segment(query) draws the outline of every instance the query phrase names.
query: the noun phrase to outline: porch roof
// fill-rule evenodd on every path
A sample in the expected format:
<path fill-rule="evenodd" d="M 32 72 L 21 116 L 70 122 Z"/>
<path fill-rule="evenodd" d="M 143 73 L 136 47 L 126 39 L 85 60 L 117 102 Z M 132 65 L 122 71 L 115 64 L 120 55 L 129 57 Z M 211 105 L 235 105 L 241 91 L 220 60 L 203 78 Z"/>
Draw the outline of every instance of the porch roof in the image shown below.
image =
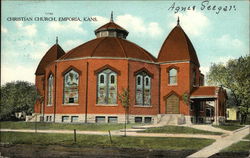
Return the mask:
<path fill-rule="evenodd" d="M 206 99 L 213 98 L 217 98 L 216 93 L 216 88 L 218 87 L 214 86 L 202 86 L 198 87 L 195 87 L 191 94 L 190 98 L 193 99 L 202 99 L 202 98 Z"/>

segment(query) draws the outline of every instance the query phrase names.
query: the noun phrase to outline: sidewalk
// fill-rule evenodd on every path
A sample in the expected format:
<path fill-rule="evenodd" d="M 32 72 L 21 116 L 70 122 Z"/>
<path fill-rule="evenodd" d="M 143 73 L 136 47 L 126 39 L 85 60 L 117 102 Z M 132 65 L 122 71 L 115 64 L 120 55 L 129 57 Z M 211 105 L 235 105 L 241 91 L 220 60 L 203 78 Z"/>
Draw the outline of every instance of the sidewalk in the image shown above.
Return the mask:
<path fill-rule="evenodd" d="M 236 143 L 242 139 L 243 138 L 250 133 L 250 126 L 248 125 L 234 132 L 231 132 L 228 136 L 220 138 L 219 138 L 212 144 L 189 156 L 187 157 L 190 158 L 206 158 L 215 154 L 219 152 L 223 149 L 227 147 L 228 147 L 234 143 Z"/>
<path fill-rule="evenodd" d="M 173 134 L 155 133 L 143 133 L 131 132 L 127 132 L 126 135 L 129 136 L 134 136 L 153 137 L 173 137 L 192 138 L 201 138 L 214 139 L 218 139 L 222 137 L 221 135 L 211 135 L 193 134 Z M 40 130 L 34 131 L 36 130 L 20 129 L 1 129 L 0 131 L 3 132 L 18 132 L 33 133 L 37 132 L 38 133 L 52 133 L 69 134 L 73 134 L 73 130 Z M 96 135 L 109 135 L 109 132 L 101 131 L 76 131 L 77 134 Z M 111 135 L 114 136 L 123 136 L 124 134 L 125 133 L 118 130 L 115 131 L 111 131 Z"/>
<path fill-rule="evenodd" d="M 172 137 L 193 138 L 200 138 L 215 139 L 216 141 L 212 144 L 208 146 L 189 156 L 187 157 L 190 158 L 205 158 L 213 155 L 219 152 L 223 149 L 227 147 L 228 147 L 234 143 L 236 143 L 241 140 L 248 134 L 250 133 L 250 127 L 249 125 L 235 131 L 227 131 L 210 126 L 204 125 L 195 125 L 191 126 L 187 126 L 199 129 L 211 131 L 222 132 L 226 134 L 222 135 L 213 135 L 191 134 L 176 134 L 154 133 L 138 133 L 135 131 L 131 131 L 126 133 L 127 136 L 132 136 L 153 137 Z M 33 130 L 25 129 L 0 129 L 1 132 L 17 132 L 36 133 L 34 132 L 41 133 L 52 133 L 69 134 L 73 134 L 73 130 L 39 130 L 35 131 L 33 128 Z M 109 135 L 109 131 L 76 131 L 77 134 L 96 135 Z M 124 135 L 124 131 L 116 130 L 115 131 L 111 131 L 111 135 L 114 136 L 122 136 Z"/>

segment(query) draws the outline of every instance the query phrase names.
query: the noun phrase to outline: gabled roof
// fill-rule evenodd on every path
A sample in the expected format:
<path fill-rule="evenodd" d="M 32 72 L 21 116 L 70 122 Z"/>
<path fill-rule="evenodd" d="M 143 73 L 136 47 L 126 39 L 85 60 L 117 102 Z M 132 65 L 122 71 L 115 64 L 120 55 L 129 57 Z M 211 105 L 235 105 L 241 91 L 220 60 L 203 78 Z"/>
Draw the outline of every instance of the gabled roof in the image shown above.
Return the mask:
<path fill-rule="evenodd" d="M 43 75 L 45 72 L 45 67 L 52 62 L 58 59 L 65 54 L 64 50 L 61 48 L 59 44 L 56 44 L 52 46 L 43 57 L 38 66 L 36 70 L 35 75 Z"/>
<path fill-rule="evenodd" d="M 162 62 L 179 61 L 190 61 L 197 65 L 198 66 L 200 66 L 196 53 L 196 52 L 190 40 L 184 31 L 178 23 L 177 25 L 170 33 L 164 42 L 159 53 L 158 58 L 158 62 Z"/>

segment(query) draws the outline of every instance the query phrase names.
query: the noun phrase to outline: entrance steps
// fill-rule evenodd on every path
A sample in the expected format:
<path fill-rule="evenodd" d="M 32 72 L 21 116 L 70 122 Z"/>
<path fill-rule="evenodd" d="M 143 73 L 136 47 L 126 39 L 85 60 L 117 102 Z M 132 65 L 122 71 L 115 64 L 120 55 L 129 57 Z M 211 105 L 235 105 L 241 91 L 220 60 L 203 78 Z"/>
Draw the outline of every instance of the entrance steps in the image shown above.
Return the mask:
<path fill-rule="evenodd" d="M 140 130 L 144 130 L 148 128 L 156 127 L 160 127 L 168 125 L 182 125 L 188 123 L 186 120 L 185 116 L 182 114 L 158 114 L 157 117 L 157 122 L 154 124 L 147 125 L 141 126 L 133 126 L 132 128 L 133 130 L 131 131 Z"/>
<path fill-rule="evenodd" d="M 158 114 L 157 117 L 157 124 L 162 125 L 179 125 L 184 124 L 186 123 L 185 116 L 182 114 Z"/>

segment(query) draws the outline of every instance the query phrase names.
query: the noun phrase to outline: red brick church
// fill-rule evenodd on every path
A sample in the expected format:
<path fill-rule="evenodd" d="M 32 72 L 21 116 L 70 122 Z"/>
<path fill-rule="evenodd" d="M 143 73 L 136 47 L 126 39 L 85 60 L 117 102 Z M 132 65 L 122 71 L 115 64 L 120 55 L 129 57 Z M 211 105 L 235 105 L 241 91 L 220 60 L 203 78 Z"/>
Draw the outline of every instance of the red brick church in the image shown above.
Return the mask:
<path fill-rule="evenodd" d="M 50 48 L 41 60 L 35 73 L 36 77 L 35 83 L 40 97 L 36 102 L 34 113 L 27 121 L 33 121 L 35 116 L 38 121 L 51 122 L 107 123 L 120 123 L 125 121 L 125 109 L 118 100 L 118 96 L 124 89 L 128 89 L 130 102 L 129 111 L 129 122 L 177 124 L 201 123 L 212 122 L 217 123 L 225 119 L 225 109 L 226 95 L 225 90 L 220 87 L 210 86 L 204 86 L 204 76 L 199 70 L 200 64 L 195 50 L 190 40 L 180 25 L 178 19 L 177 24 L 169 34 L 163 43 L 157 58 L 141 47 L 134 43 L 126 39 L 129 32 L 114 22 L 112 16 L 110 22 L 100 27 L 94 31 L 96 38 L 80 45 L 66 53 L 60 46 L 57 40 L 55 45 Z"/>

